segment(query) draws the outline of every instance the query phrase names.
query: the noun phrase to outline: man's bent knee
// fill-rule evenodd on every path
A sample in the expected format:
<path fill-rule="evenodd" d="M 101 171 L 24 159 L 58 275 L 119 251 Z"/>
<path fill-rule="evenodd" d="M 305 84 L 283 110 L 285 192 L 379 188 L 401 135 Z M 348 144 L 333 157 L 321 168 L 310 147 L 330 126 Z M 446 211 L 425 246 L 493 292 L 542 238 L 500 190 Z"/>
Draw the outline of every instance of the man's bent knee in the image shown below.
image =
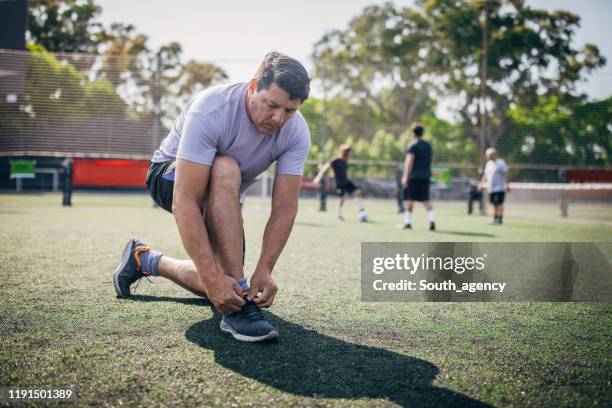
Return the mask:
<path fill-rule="evenodd" d="M 241 182 L 241 175 L 239 166 L 236 160 L 228 156 L 217 156 L 213 163 L 211 171 L 211 184 L 212 188 L 218 187 L 225 189 L 232 188 L 238 189 Z"/>

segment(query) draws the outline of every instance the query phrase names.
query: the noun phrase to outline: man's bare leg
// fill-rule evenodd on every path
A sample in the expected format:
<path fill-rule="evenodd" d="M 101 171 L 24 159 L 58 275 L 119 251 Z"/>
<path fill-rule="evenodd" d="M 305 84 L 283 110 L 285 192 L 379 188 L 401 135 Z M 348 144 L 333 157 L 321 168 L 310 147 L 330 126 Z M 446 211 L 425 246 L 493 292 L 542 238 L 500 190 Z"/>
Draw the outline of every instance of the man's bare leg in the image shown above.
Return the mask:
<path fill-rule="evenodd" d="M 338 201 L 336 209 L 336 215 L 338 219 L 344 221 L 343 215 L 342 213 L 344 201 L 344 196 L 340 196 L 338 200 Z"/>
<path fill-rule="evenodd" d="M 209 190 L 209 195 L 206 206 L 206 222 L 211 243 L 215 251 L 220 270 L 226 275 L 239 279 L 244 277 L 243 266 L 243 232 L 242 219 L 239 199 L 241 179 L 239 164 L 232 158 L 225 156 L 221 156 L 216 158 L 211 171 L 211 178 Z"/>
<path fill-rule="evenodd" d="M 412 200 L 405 200 L 404 205 L 404 221 L 403 228 L 406 229 L 411 229 L 412 220 L 413 202 Z"/>
<path fill-rule="evenodd" d="M 363 199 L 363 194 L 362 190 L 358 188 L 351 194 L 353 197 L 358 208 L 360 221 L 365 222 L 367 221 L 368 217 L 364 207 L 362 197 Z"/>
<path fill-rule="evenodd" d="M 405 209 L 406 211 L 411 212 L 413 211 L 413 201 L 411 200 L 405 200 L 405 205 L 404 203 Z"/>
<path fill-rule="evenodd" d="M 241 179 L 239 167 L 236 161 L 228 157 L 220 156 L 215 159 L 211 171 L 210 183 L 206 208 L 206 220 L 209 237 L 217 258 L 217 262 L 222 272 L 237 279 L 243 278 L 243 247 L 242 222 L 239 201 L 239 191 Z M 159 260 L 158 267 L 159 275 L 169 279 L 180 286 L 199 296 L 206 296 L 205 290 L 195 266 L 191 260 L 179 260 L 164 255 Z"/>
<path fill-rule="evenodd" d="M 160 259 L 158 265 L 159 276 L 162 276 L 172 281 L 180 286 L 197 295 L 202 297 L 206 297 L 205 290 L 195 266 L 195 264 L 190 260 L 179 260 L 163 255 Z"/>
<path fill-rule="evenodd" d="M 430 201 L 425 201 L 424 204 L 425 208 L 426 208 L 428 220 L 430 224 L 430 230 L 435 230 L 435 216 L 432 205 Z"/>

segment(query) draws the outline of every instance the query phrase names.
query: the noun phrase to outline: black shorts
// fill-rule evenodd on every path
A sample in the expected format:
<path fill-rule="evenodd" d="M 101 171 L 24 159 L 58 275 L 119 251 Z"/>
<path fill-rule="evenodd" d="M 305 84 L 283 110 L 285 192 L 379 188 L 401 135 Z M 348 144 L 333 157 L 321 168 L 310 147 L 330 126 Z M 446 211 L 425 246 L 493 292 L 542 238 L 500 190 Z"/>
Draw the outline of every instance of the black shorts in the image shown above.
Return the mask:
<path fill-rule="evenodd" d="M 172 212 L 172 206 L 174 182 L 174 176 L 175 162 L 176 161 L 172 160 L 157 163 L 151 162 L 148 169 L 146 181 L 147 188 L 154 202 L 159 206 L 169 212 Z"/>
<path fill-rule="evenodd" d="M 168 161 L 156 163 L 151 162 L 148 169 L 146 182 L 147 188 L 154 202 L 162 208 L 171 213 L 172 209 L 174 182 L 174 172 L 176 163 L 173 159 Z M 246 245 L 244 231 L 243 227 L 243 266 L 246 252 Z"/>
<path fill-rule="evenodd" d="M 357 189 L 356 185 L 352 182 L 353 181 L 347 180 L 347 182 L 343 184 L 339 185 L 336 186 L 336 192 L 337 196 L 342 197 L 346 193 L 352 194 L 353 192 L 357 190 Z"/>
<path fill-rule="evenodd" d="M 405 200 L 416 201 L 429 201 L 430 179 L 410 179 L 407 188 L 405 188 L 403 192 Z"/>
<path fill-rule="evenodd" d="M 505 199 L 505 192 L 492 192 L 494 193 L 490 193 L 489 197 L 490 201 L 491 204 L 498 205 L 503 204 Z"/>

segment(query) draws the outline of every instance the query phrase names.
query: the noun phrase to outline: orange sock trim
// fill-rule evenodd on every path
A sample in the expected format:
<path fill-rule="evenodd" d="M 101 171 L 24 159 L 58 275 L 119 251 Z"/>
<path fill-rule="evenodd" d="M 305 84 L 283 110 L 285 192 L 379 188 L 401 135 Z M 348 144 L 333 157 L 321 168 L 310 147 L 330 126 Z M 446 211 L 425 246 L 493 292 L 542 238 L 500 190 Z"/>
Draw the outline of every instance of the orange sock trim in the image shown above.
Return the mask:
<path fill-rule="evenodd" d="M 141 246 L 136 249 L 134 255 L 136 261 L 138 266 L 138 269 L 142 272 L 144 276 L 150 276 L 150 274 L 144 271 L 142 271 L 141 266 L 141 262 L 139 258 L 139 256 L 141 253 L 150 251 L 150 248 L 145 246 Z"/>

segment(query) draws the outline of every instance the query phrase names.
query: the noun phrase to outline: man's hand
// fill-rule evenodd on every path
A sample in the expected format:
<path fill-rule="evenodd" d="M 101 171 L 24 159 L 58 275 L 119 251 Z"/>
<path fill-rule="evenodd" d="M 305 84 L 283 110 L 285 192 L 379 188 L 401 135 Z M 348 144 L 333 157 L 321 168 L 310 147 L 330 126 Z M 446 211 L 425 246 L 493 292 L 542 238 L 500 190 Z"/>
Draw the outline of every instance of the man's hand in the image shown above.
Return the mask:
<path fill-rule="evenodd" d="M 401 184 L 403 188 L 407 188 L 409 182 L 407 177 L 402 177 L 401 182 Z"/>
<path fill-rule="evenodd" d="M 250 281 L 250 291 L 247 297 L 252 300 L 255 304 L 261 308 L 267 308 L 271 306 L 273 302 L 278 289 L 269 272 L 255 272 Z M 257 292 L 261 292 L 259 296 L 257 296 Z"/>
<path fill-rule="evenodd" d="M 245 304 L 244 300 L 241 296 L 241 289 L 236 280 L 230 276 L 219 274 L 209 278 L 204 283 L 207 296 L 221 314 L 226 314 L 240 311 Z"/>

